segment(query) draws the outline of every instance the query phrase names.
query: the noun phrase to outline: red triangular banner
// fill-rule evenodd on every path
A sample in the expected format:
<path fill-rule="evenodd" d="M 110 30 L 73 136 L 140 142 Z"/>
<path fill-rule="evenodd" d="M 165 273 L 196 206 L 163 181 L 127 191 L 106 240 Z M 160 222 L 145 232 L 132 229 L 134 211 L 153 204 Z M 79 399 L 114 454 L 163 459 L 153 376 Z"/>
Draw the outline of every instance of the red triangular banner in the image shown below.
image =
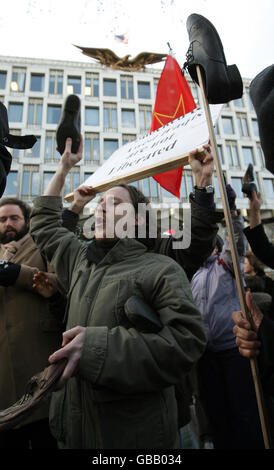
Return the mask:
<path fill-rule="evenodd" d="M 158 84 L 155 103 L 152 117 L 151 132 L 181 116 L 190 112 L 196 108 L 196 105 L 186 80 L 182 75 L 180 67 L 176 60 L 170 55 L 168 55 Z M 180 198 L 180 190 L 183 168 L 179 168 L 159 174 L 153 177 L 163 188 L 177 197 Z"/>

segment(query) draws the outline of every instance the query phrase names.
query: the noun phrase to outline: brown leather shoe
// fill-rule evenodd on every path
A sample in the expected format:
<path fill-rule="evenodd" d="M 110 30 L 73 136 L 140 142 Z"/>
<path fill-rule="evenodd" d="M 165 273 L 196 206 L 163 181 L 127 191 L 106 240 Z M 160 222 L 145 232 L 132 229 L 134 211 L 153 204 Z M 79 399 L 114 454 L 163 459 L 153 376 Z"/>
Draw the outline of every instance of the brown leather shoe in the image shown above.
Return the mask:
<path fill-rule="evenodd" d="M 37 407 L 43 402 L 48 399 L 55 388 L 56 384 L 62 373 L 66 365 L 67 360 L 62 360 L 47 367 L 41 372 L 32 377 L 27 384 L 25 394 L 17 402 L 7 409 L 0 411 L 0 431 L 11 429 L 17 425 Z"/>

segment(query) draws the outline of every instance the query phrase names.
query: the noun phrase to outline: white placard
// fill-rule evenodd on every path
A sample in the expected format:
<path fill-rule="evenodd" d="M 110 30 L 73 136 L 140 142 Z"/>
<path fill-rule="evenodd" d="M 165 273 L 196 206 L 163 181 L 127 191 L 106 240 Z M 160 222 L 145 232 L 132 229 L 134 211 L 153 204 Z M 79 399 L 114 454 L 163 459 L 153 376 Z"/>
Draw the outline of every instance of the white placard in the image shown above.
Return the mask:
<path fill-rule="evenodd" d="M 83 185 L 95 187 L 102 187 L 120 180 L 130 181 L 134 181 L 166 171 L 187 164 L 187 157 L 190 152 L 208 143 L 209 139 L 209 131 L 205 113 L 203 109 L 198 108 L 193 111 L 173 121 L 153 132 L 141 136 L 134 141 L 127 144 L 115 151 L 103 165 L 90 176 L 86 180 Z M 210 105 L 210 109 L 213 125 L 215 125 L 220 115 L 221 111 L 223 105 Z"/>

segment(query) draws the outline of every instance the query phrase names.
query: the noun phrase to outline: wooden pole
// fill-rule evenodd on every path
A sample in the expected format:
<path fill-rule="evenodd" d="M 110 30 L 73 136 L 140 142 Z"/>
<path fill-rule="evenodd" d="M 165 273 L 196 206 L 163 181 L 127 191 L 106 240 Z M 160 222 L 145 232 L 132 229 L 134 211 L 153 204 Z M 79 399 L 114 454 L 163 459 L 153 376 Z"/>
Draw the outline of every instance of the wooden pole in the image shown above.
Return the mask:
<path fill-rule="evenodd" d="M 235 240 L 234 232 L 224 179 L 218 154 L 217 147 L 209 105 L 206 96 L 202 77 L 199 64 L 196 66 L 199 84 L 201 90 L 204 108 L 207 121 L 212 149 L 221 196 L 230 245 L 235 276 L 239 297 L 242 312 L 246 319 L 253 324 L 252 318 L 245 301 L 245 293 L 242 274 L 241 273 L 240 263 Z M 256 396 L 262 431 L 265 446 L 266 450 L 270 448 L 266 422 L 264 414 L 264 409 L 261 385 L 258 376 L 258 372 L 257 361 L 253 357 L 250 361 Z"/>

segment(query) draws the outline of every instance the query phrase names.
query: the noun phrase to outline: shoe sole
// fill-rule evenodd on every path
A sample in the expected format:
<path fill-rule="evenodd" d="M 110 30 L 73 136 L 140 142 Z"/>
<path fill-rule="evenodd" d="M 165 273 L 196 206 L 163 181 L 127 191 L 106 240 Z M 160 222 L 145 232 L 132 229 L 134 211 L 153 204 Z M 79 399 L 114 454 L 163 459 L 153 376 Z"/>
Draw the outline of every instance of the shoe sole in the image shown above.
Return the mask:
<path fill-rule="evenodd" d="M 76 120 L 79 116 L 80 121 L 80 99 L 75 95 L 69 95 L 66 100 L 63 113 L 56 134 L 57 147 L 60 154 L 62 155 L 64 152 L 66 144 L 66 139 L 71 137 L 72 141 L 72 153 L 77 153 L 80 143 L 80 133 L 76 126 Z"/>

